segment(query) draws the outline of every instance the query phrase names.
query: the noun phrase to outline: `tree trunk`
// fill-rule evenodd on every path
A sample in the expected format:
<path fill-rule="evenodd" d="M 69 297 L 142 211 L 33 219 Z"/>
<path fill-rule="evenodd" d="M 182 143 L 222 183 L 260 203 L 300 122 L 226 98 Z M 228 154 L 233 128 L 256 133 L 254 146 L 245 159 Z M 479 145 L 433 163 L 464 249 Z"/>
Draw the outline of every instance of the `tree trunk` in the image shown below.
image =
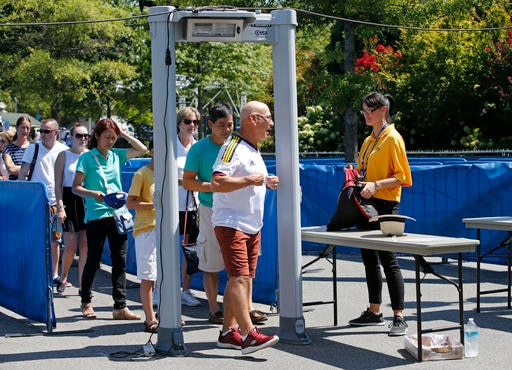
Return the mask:
<path fill-rule="evenodd" d="M 345 120 L 345 134 L 344 138 L 345 156 L 345 161 L 348 163 L 354 163 L 357 158 L 357 151 L 358 145 L 357 141 L 358 135 L 358 124 L 357 113 L 353 111 L 352 106 L 346 106 L 344 118 Z M 353 24 L 349 22 L 344 22 L 344 51 L 345 55 L 344 60 L 344 69 L 345 73 L 354 73 L 355 69 L 356 54 L 355 53 L 355 41 Z"/>

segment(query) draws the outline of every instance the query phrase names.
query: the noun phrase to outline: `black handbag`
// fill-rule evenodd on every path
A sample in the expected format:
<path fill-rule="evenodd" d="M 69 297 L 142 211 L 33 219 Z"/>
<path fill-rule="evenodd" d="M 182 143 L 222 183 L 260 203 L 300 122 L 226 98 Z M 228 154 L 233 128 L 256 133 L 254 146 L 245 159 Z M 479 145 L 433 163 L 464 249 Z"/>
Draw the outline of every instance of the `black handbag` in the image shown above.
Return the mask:
<path fill-rule="evenodd" d="M 364 185 L 360 183 L 362 179 L 357 169 L 347 168 L 345 172 L 345 178 L 343 186 L 338 198 L 337 206 L 335 211 L 327 225 L 327 231 L 333 231 L 350 228 L 356 226 L 359 228 L 372 228 L 368 223 L 369 219 L 378 215 L 375 198 L 366 199 L 361 196 L 361 191 Z"/>
<path fill-rule="evenodd" d="M 184 255 L 187 261 L 187 274 L 192 275 L 200 271 L 198 265 L 199 265 L 199 261 L 197 253 L 197 246 L 196 242 L 199 231 L 197 213 L 197 205 L 193 196 L 194 201 L 195 211 L 189 211 L 188 209 L 189 197 L 190 191 L 187 191 L 186 202 L 186 208 L 183 219 L 183 234 L 182 247 Z"/>

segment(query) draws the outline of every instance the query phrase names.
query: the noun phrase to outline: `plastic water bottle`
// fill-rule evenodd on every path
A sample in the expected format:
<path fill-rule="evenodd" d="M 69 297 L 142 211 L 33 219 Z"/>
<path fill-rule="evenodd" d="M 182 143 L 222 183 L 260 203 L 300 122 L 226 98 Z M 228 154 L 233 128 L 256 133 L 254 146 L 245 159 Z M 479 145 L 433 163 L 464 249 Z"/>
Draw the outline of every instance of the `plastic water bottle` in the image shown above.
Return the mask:
<path fill-rule="evenodd" d="M 465 357 L 474 357 L 478 356 L 479 352 L 479 346 L 478 341 L 479 331 L 477 326 L 473 318 L 469 318 L 469 319 L 464 328 L 464 343 Z"/>

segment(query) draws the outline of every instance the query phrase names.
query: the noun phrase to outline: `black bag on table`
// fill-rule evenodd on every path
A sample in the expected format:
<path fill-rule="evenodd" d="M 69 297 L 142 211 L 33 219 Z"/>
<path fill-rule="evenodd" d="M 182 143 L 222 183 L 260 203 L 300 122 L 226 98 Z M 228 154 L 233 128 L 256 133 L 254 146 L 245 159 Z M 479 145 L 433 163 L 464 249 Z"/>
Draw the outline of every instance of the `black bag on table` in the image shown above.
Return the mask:
<path fill-rule="evenodd" d="M 375 198 L 366 199 L 361 196 L 360 193 L 364 186 L 359 182 L 363 181 L 357 169 L 347 168 L 345 172 L 345 178 L 343 186 L 338 198 L 337 206 L 335 211 L 327 225 L 327 231 L 333 231 L 350 228 L 357 226 L 361 228 L 373 229 L 368 223 L 368 219 L 378 215 Z"/>

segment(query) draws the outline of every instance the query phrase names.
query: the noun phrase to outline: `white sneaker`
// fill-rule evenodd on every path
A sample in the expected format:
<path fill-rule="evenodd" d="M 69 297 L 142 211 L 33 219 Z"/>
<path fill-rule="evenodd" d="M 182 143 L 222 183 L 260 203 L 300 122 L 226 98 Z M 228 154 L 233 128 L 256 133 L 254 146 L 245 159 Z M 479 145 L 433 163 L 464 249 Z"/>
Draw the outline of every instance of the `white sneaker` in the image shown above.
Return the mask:
<path fill-rule="evenodd" d="M 200 306 L 201 304 L 201 302 L 196 298 L 193 295 L 189 290 L 186 291 L 182 291 L 181 294 L 181 300 L 182 304 L 191 307 Z"/>

